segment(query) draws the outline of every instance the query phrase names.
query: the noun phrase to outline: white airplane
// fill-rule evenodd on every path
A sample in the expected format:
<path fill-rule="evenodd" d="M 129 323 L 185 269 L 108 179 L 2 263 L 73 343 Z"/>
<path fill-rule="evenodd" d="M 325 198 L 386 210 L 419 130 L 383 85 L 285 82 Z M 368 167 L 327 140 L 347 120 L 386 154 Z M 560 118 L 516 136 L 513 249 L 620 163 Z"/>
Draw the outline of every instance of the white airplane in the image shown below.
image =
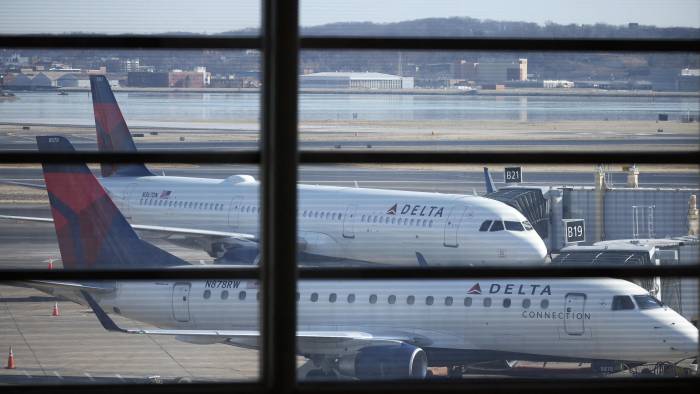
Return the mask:
<path fill-rule="evenodd" d="M 451 265 L 510 265 L 543 264 L 547 251 L 545 244 L 524 216 L 517 210 L 501 202 L 476 196 L 357 188 L 299 185 L 298 228 L 298 248 L 303 262 L 307 257 L 316 261 L 342 260 L 361 263 Z M 257 263 L 259 232 L 259 182 L 249 175 L 235 175 L 223 180 L 185 177 L 156 176 L 142 164 L 102 165 L 102 184 L 136 230 L 187 247 L 204 250 L 221 262 L 241 264 Z M 106 78 L 100 75 L 93 75 L 91 81 L 99 150 L 125 153 L 137 150 Z M 33 219 L 11 216 L 1 216 L 12 219 Z"/>
<path fill-rule="evenodd" d="M 416 280 L 306 281 L 299 282 L 297 345 L 298 353 L 311 359 L 316 367 L 306 377 L 374 379 L 421 378 L 428 376 L 428 366 L 448 366 L 453 369 L 475 361 L 493 359 L 591 362 L 597 365 L 620 361 L 632 365 L 653 362 L 678 362 L 698 355 L 698 331 L 692 324 L 634 284 L 619 279 L 499 279 L 477 278 L 466 280 Z M 82 283 L 33 281 L 24 284 L 91 307 L 106 330 L 139 335 L 170 335 L 181 341 L 197 344 L 225 344 L 248 348 L 260 347 L 258 281 L 231 278 L 206 280 L 110 281 Z M 85 165 L 44 165 L 44 173 L 62 258 L 66 268 L 139 267 L 141 262 L 166 268 L 187 263 L 140 239 Z M 153 329 L 125 329 L 118 326 L 105 311 L 158 327 Z M 38 137 L 40 149 L 67 144 L 66 140 L 54 137 Z"/>

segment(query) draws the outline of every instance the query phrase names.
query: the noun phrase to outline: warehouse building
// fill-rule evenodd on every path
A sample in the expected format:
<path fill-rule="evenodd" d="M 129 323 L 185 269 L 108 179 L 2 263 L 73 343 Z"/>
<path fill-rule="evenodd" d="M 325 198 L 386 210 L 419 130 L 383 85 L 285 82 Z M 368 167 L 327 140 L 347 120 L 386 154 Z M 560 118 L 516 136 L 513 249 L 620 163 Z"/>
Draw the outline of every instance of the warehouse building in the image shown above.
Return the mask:
<path fill-rule="evenodd" d="M 300 88 L 307 88 L 347 89 L 412 89 L 414 86 L 414 77 L 404 77 L 387 74 L 371 72 L 321 72 L 300 76 Z"/>
<path fill-rule="evenodd" d="M 169 87 L 169 74 L 166 72 L 140 72 L 129 72 L 127 75 L 128 86 L 133 87 Z"/>

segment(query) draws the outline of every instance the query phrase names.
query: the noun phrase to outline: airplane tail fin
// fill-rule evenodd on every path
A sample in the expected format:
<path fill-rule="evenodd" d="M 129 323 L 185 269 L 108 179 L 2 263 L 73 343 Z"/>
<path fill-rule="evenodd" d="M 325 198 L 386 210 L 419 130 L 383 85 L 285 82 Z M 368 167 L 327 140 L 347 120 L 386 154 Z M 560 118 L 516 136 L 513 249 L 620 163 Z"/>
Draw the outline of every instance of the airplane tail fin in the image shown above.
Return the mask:
<path fill-rule="evenodd" d="M 485 185 L 487 194 L 492 193 L 497 190 L 496 189 L 496 188 L 492 178 L 489 171 L 488 167 L 484 167 L 483 170 L 484 171 Z"/>
<path fill-rule="evenodd" d="M 90 80 L 94 114 L 96 126 L 98 149 L 102 152 L 137 152 L 136 147 L 107 79 L 104 75 L 91 75 Z M 148 170 L 144 164 L 106 164 L 101 164 L 102 177 L 115 176 L 153 176 L 154 174 Z"/>
<path fill-rule="evenodd" d="M 43 164 L 43 172 L 64 268 L 136 268 L 160 266 L 188 265 L 184 261 L 140 239 L 110 198 L 108 194 L 85 164 Z M 70 152 L 75 150 L 68 140 L 59 136 L 37 136 L 37 144 L 40 152 Z"/>

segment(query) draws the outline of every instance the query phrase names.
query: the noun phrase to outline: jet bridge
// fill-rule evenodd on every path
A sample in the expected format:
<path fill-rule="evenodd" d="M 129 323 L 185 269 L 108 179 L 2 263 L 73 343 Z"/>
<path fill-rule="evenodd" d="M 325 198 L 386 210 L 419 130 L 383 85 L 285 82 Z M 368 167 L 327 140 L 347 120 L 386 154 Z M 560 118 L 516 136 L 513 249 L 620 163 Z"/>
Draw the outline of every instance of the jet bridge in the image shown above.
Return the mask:
<path fill-rule="evenodd" d="M 547 239 L 549 232 L 549 212 L 548 201 L 544 196 L 541 188 L 509 187 L 505 187 L 487 194 L 484 196 L 504 203 L 520 211 L 527 219 L 542 239 Z"/>
<path fill-rule="evenodd" d="M 685 236 L 672 238 L 654 239 L 623 239 L 597 242 L 593 245 L 587 246 L 570 246 L 562 248 L 559 254 L 552 259 L 552 264 L 573 266 L 590 265 L 608 266 L 631 265 L 685 265 L 697 264 L 700 253 L 700 242 L 697 236 Z M 669 277 L 657 278 L 626 278 L 644 288 L 691 322 L 697 325 L 699 312 L 698 297 L 699 282 L 697 278 L 689 277 Z"/>

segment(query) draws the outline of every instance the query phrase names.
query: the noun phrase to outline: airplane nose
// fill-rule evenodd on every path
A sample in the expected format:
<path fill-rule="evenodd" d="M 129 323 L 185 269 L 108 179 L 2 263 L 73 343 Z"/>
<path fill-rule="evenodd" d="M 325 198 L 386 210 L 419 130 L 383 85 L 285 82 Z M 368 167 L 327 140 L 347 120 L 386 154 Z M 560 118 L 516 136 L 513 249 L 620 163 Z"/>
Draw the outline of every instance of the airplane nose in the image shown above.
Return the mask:
<path fill-rule="evenodd" d="M 536 235 L 536 240 L 533 241 L 534 247 L 534 253 L 536 257 L 537 260 L 544 262 L 544 260 L 547 254 L 547 248 L 543 240 L 537 236 Z"/>
<path fill-rule="evenodd" d="M 672 350 L 680 352 L 687 357 L 697 356 L 699 351 L 698 344 L 698 338 L 699 334 L 697 328 L 687 321 L 676 323 L 677 327 L 674 330 L 668 341 L 672 349 Z"/>

